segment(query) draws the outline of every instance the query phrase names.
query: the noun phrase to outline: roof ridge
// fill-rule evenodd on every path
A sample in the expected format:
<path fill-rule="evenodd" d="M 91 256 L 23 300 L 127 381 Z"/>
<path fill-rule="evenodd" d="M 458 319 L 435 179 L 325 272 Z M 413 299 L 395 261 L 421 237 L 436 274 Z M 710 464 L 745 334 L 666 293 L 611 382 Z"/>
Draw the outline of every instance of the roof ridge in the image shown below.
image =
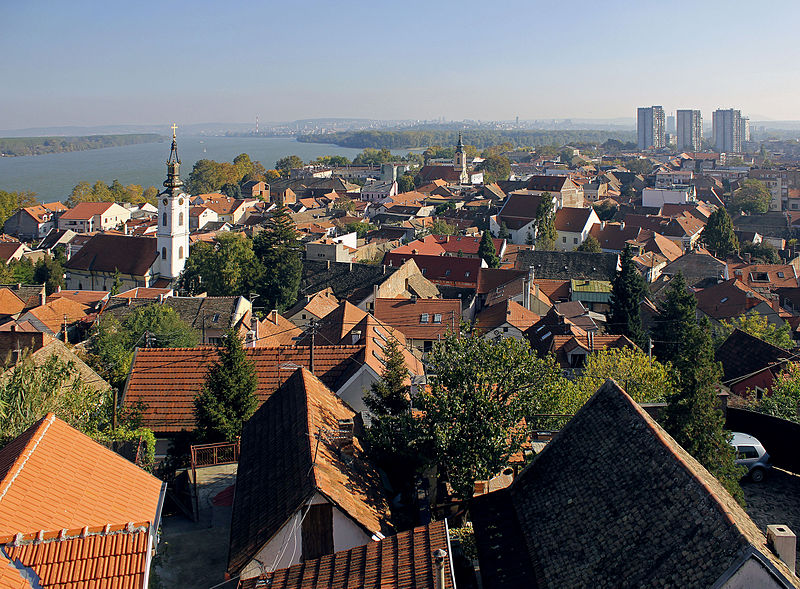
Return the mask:
<path fill-rule="evenodd" d="M 57 530 L 40 530 L 35 532 L 11 534 L 0 537 L 0 544 L 12 544 L 16 546 L 31 544 L 43 544 L 54 542 L 94 536 L 108 536 L 124 534 L 137 533 L 144 531 L 148 531 L 153 522 L 148 521 L 140 521 L 115 524 L 107 524 L 103 526 L 85 526 L 81 528 L 64 528 Z"/>
<path fill-rule="evenodd" d="M 52 424 L 53 424 L 56 418 L 55 414 L 51 412 L 40 420 L 37 428 L 42 430 L 37 432 L 36 439 L 32 439 L 26 444 L 9 473 L 14 471 L 10 478 L 6 476 L 7 483 L 0 491 L 0 502 L 4 498 L 13 483 L 16 479 Z"/>

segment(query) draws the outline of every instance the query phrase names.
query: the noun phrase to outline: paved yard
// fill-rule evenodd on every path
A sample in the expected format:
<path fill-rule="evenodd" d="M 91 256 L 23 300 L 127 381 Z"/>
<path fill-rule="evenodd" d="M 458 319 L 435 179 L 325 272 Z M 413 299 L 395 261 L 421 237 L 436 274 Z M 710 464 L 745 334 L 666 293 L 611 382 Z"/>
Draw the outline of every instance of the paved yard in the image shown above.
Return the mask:
<path fill-rule="evenodd" d="M 773 468 L 762 483 L 753 483 L 746 479 L 741 483 L 747 503 L 747 512 L 763 532 L 766 533 L 766 526 L 770 524 L 784 524 L 789 526 L 796 535 L 800 536 L 800 476 L 777 468 Z"/>

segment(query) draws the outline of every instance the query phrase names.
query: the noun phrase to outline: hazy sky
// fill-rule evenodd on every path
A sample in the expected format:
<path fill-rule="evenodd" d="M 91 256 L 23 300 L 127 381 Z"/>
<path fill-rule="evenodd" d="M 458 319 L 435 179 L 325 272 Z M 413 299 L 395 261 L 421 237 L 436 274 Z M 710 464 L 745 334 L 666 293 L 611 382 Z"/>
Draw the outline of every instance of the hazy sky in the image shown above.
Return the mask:
<path fill-rule="evenodd" d="M 513 119 L 635 117 L 635 107 L 660 103 L 665 109 L 700 108 L 709 121 L 712 109 L 736 107 L 752 118 L 799 119 L 800 53 L 797 32 L 800 4 L 797 0 L 757 2 L 703 0 L 683 1 L 454 1 L 316 0 L 272 2 L 138 0 L 131 2 L 0 0 L 0 128 L 76 125 L 223 122 L 276 121 L 325 116 L 384 118 Z"/>

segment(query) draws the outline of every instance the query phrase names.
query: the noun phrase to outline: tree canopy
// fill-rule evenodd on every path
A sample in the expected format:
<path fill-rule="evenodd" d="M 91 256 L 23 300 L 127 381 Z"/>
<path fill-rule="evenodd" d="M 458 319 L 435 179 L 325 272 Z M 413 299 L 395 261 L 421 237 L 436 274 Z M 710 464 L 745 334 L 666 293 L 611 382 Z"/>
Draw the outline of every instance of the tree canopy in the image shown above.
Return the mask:
<path fill-rule="evenodd" d="M 777 376 L 770 390 L 770 395 L 764 395 L 760 400 L 754 400 L 750 407 L 759 412 L 783 419 L 800 423 L 800 365 L 793 362 L 787 364 L 785 369 Z"/>
<path fill-rule="evenodd" d="M 759 180 L 753 179 L 746 179 L 741 182 L 741 186 L 733 192 L 732 207 L 737 211 L 741 211 L 749 213 L 766 213 L 769 209 L 769 207 L 772 197 L 764 183 Z"/>
<path fill-rule="evenodd" d="M 232 163 L 203 159 L 196 161 L 186 181 L 186 189 L 192 195 L 217 192 L 227 186 L 228 193 L 234 191 L 234 186 L 238 186 L 247 181 L 260 181 L 265 179 L 266 170 L 260 162 L 251 160 L 248 154 L 242 153 L 235 157 Z"/>
<path fill-rule="evenodd" d="M 781 348 L 788 350 L 794 348 L 794 342 L 791 335 L 789 323 L 785 323 L 780 326 L 770 323 L 767 316 L 754 313 L 749 314 L 722 321 L 722 329 L 718 339 L 721 344 L 734 329 L 739 329 L 747 333 Z"/>
<path fill-rule="evenodd" d="M 39 204 L 36 198 L 36 193 L 27 191 L 22 191 L 8 192 L 0 190 L 0 223 L 4 223 L 9 218 L 19 209 Z"/>
<path fill-rule="evenodd" d="M 577 251 L 580 251 L 594 253 L 601 253 L 602 249 L 600 243 L 594 236 L 590 235 L 584 240 L 584 242 L 577 247 Z"/>
<path fill-rule="evenodd" d="M 241 339 L 233 331 L 229 331 L 223 339 L 222 345 L 218 347 L 219 353 L 219 360 L 208 369 L 205 386 L 194 402 L 194 411 L 198 438 L 207 442 L 233 441 L 240 435 L 243 423 L 257 410 L 258 402 L 255 393 L 258 382 L 254 364 L 247 356 Z"/>
<path fill-rule="evenodd" d="M 555 243 L 558 237 L 555 225 L 555 211 L 551 196 L 548 192 L 541 193 L 541 200 L 536 212 L 535 224 L 536 232 L 536 249 L 543 251 L 549 251 L 555 249 Z"/>
<path fill-rule="evenodd" d="M 303 160 L 298 155 L 289 155 L 280 159 L 276 162 L 275 167 L 281 174 L 283 176 L 288 176 L 292 169 L 301 168 L 304 164 Z"/>
<path fill-rule="evenodd" d="M 724 208 L 719 208 L 711 214 L 702 235 L 709 250 L 717 257 L 723 259 L 728 255 L 737 251 L 739 246 L 738 240 L 734 232 L 733 224 L 730 216 Z"/>
<path fill-rule="evenodd" d="M 124 186 L 116 179 L 109 186 L 99 180 L 92 185 L 85 181 L 80 182 L 72 190 L 65 203 L 69 208 L 83 202 L 110 202 L 140 204 L 145 203 L 156 204 L 159 191 L 154 185 L 144 189 L 141 185 L 131 184 Z"/>
<path fill-rule="evenodd" d="M 506 157 L 499 155 L 489 155 L 478 165 L 476 169 L 484 173 L 484 183 L 487 184 L 508 179 L 511 173 L 510 160 Z"/>
<path fill-rule="evenodd" d="M 273 213 L 266 230 L 257 234 L 253 242 L 253 250 L 259 265 L 255 289 L 261 297 L 261 301 L 271 309 L 283 310 L 294 304 L 297 298 L 302 271 L 302 247 L 297 237 L 296 227 L 287 209 L 282 207 Z"/>
<path fill-rule="evenodd" d="M 255 287 L 261 272 L 261 267 L 254 254 L 252 241 L 243 234 L 235 233 L 220 233 L 213 244 L 202 242 L 193 245 L 180 280 L 180 289 L 194 295 L 205 292 L 210 296 L 248 295 Z"/>
<path fill-rule="evenodd" d="M 642 326 L 640 306 L 647 292 L 645 281 L 637 269 L 633 261 L 633 249 L 627 244 L 621 256 L 620 268 L 616 273 L 612 286 L 610 305 L 611 309 L 608 327 L 610 333 L 624 335 L 641 347 L 645 345 L 645 334 Z"/>
<path fill-rule="evenodd" d="M 489 231 L 484 231 L 482 235 L 480 244 L 479 245 L 478 254 L 487 264 L 489 268 L 499 268 L 501 261 L 496 252 L 496 249 Z"/>

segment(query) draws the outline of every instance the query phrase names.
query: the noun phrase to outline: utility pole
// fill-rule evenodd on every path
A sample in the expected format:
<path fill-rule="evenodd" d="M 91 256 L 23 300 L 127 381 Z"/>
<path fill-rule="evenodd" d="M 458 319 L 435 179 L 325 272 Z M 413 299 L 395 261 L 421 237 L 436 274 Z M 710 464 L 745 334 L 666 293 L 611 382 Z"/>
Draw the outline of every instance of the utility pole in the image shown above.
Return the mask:
<path fill-rule="evenodd" d="M 648 337 L 648 351 L 649 363 L 652 364 L 652 356 L 653 344 L 652 337 Z"/>

